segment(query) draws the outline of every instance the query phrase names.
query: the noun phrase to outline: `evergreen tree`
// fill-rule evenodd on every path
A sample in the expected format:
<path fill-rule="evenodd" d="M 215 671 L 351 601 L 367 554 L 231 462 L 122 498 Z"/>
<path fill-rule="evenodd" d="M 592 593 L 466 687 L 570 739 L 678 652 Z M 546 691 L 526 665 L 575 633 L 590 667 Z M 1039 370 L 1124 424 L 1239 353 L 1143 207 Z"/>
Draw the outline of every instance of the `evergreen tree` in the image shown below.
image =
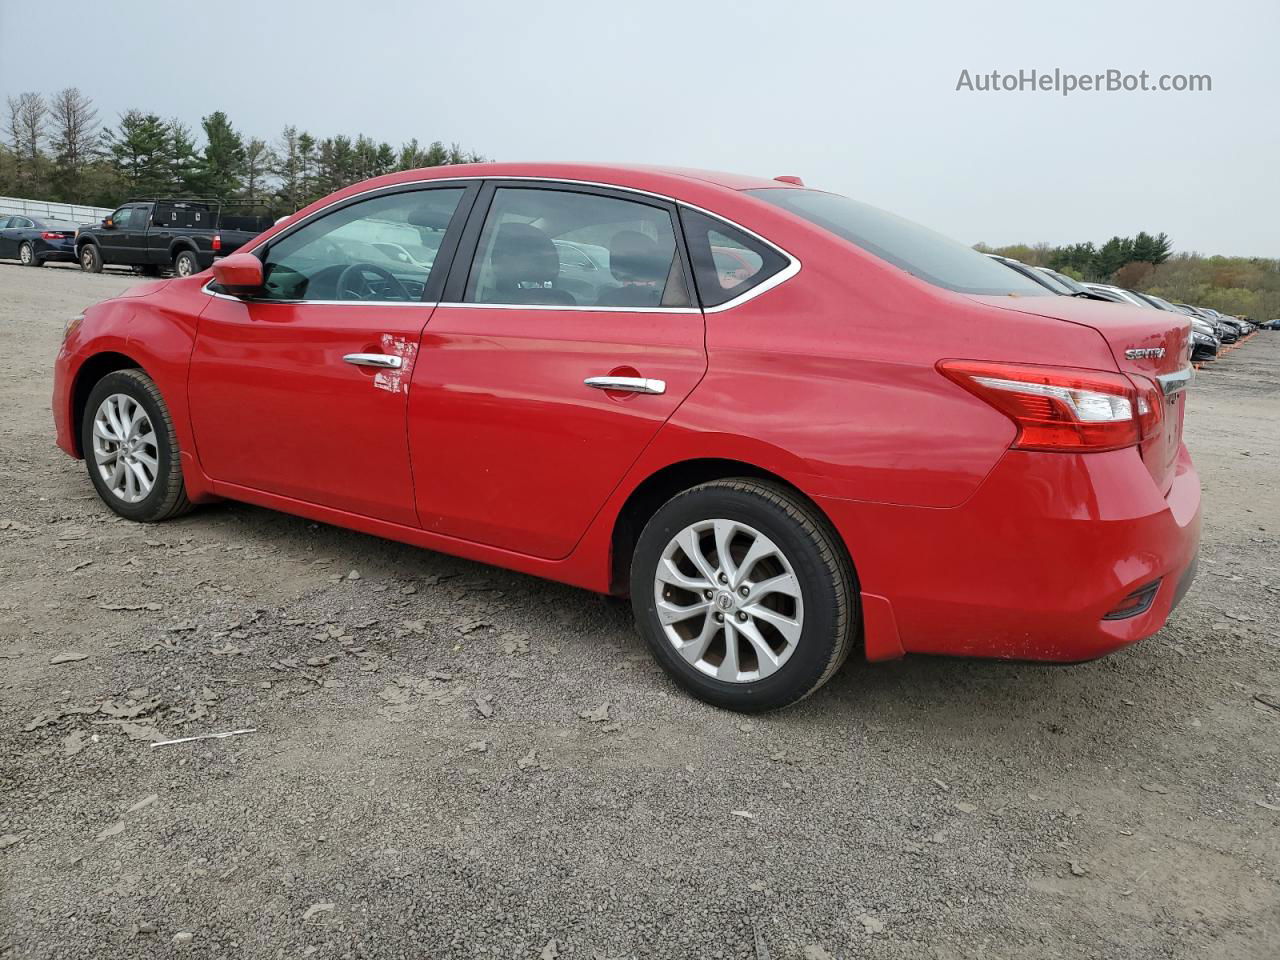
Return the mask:
<path fill-rule="evenodd" d="M 1114 273 L 1133 259 L 1133 239 L 1116 236 L 1112 236 L 1097 252 L 1093 259 L 1089 273 L 1096 280 L 1109 280 Z"/>
<path fill-rule="evenodd" d="M 104 144 L 128 194 L 132 196 L 153 196 L 164 192 L 169 182 L 170 140 L 170 128 L 156 114 L 146 114 L 132 108 L 121 116 L 119 128 L 104 131 Z"/>
<path fill-rule="evenodd" d="M 167 173 L 166 192 L 177 195 L 188 194 L 198 191 L 201 185 L 200 158 L 190 129 L 175 117 L 168 122 Z"/>
<path fill-rule="evenodd" d="M 200 166 L 200 188 L 207 196 L 221 198 L 233 198 L 240 192 L 245 166 L 245 147 L 240 134 L 235 131 L 225 113 L 221 111 L 216 111 L 202 119 L 206 142 Z"/>
<path fill-rule="evenodd" d="M 303 195 L 301 161 L 298 132 L 296 126 L 288 125 L 282 131 L 274 157 L 274 163 L 271 171 L 279 180 L 279 195 L 290 213 L 300 208 Z"/>
<path fill-rule="evenodd" d="M 295 209 L 300 209 L 319 197 L 319 193 L 316 181 L 317 147 L 315 139 L 307 132 L 303 131 L 298 136 L 298 161 L 299 197 Z"/>

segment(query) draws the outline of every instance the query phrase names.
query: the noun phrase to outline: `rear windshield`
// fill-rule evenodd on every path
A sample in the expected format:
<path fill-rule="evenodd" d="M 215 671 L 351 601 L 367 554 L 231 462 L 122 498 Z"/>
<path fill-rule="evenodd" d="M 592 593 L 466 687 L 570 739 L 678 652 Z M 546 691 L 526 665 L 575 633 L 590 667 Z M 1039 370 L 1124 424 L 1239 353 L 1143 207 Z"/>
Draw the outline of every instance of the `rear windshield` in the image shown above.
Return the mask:
<path fill-rule="evenodd" d="M 1052 292 L 1040 284 L 954 240 L 892 214 L 842 196 L 806 189 L 767 188 L 747 191 L 753 196 L 798 215 L 920 279 L 948 290 L 968 294 L 992 295 L 1053 296 Z"/>

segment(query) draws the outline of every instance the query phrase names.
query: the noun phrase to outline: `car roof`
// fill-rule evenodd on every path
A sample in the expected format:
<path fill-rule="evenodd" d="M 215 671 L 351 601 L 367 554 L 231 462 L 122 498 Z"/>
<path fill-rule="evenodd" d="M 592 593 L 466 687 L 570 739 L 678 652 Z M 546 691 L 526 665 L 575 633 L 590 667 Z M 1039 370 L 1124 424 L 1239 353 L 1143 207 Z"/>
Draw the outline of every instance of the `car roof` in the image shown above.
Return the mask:
<path fill-rule="evenodd" d="M 708 185 L 734 191 L 769 188 L 797 188 L 793 185 L 766 178 L 725 172 L 686 168 L 638 165 L 554 162 L 485 162 L 479 163 L 446 165 L 398 172 L 365 183 L 366 188 L 384 184 L 431 179 L 488 177 L 493 178 L 523 178 L 577 180 L 648 191 L 661 194 L 677 191 L 681 185 Z"/>

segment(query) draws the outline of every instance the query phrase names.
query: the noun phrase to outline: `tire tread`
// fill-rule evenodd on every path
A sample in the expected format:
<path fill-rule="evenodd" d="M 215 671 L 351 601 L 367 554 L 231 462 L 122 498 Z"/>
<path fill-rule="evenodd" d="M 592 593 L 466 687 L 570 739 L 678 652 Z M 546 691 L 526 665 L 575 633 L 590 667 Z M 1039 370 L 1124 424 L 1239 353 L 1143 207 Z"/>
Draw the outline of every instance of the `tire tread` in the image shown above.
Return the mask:
<path fill-rule="evenodd" d="M 675 495 L 659 509 L 664 510 L 688 497 L 707 492 L 730 492 L 752 496 L 768 503 L 797 525 L 800 533 L 810 539 L 816 548 L 821 562 L 832 575 L 836 593 L 835 640 L 828 661 L 816 680 L 785 702 L 770 704 L 769 708 L 788 706 L 803 700 L 825 685 L 847 660 L 856 643 L 858 622 L 857 599 L 858 591 L 856 573 L 838 534 L 827 518 L 812 504 L 786 484 L 773 480 L 749 477 L 715 479 L 695 486 Z M 749 706 L 740 709 L 753 709 Z"/>
<path fill-rule="evenodd" d="M 160 522 L 178 517 L 194 508 L 187 494 L 181 468 L 180 449 L 171 415 L 156 384 L 143 370 L 136 368 L 127 368 L 111 372 L 107 377 L 119 377 L 130 381 L 142 392 L 148 395 L 159 411 L 161 423 L 153 426 L 164 430 L 170 453 L 170 468 L 164 480 L 163 495 L 154 510 L 139 522 Z M 86 405 L 85 417 L 93 416 L 91 407 Z"/>

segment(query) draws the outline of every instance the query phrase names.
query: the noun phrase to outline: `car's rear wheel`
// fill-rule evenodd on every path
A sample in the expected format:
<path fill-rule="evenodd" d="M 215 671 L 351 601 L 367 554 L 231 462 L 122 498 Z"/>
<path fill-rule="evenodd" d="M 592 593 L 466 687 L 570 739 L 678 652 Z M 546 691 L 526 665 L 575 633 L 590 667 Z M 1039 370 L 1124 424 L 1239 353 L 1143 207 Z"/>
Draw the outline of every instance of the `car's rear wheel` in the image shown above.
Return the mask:
<path fill-rule="evenodd" d="M 101 273 L 103 266 L 101 256 L 96 244 L 92 243 L 87 243 L 82 246 L 78 259 L 82 270 L 86 272 L 95 273 Z"/>
<path fill-rule="evenodd" d="M 24 242 L 20 245 L 19 252 L 19 259 L 22 265 L 32 267 L 43 267 L 43 262 L 35 254 L 33 246 L 30 242 Z"/>
<path fill-rule="evenodd" d="M 89 475 L 100 497 L 116 514 L 140 522 L 154 522 L 174 517 L 190 509 L 181 472 L 178 443 L 170 414 L 155 383 L 142 370 L 130 369 L 109 373 L 91 389 L 81 423 L 81 444 Z"/>
<path fill-rule="evenodd" d="M 174 257 L 174 272 L 179 277 L 187 277 L 199 272 L 199 265 L 195 254 L 188 250 L 182 250 Z"/>
<path fill-rule="evenodd" d="M 849 561 L 830 525 L 808 501 L 783 484 L 744 478 L 715 481 L 687 490 L 665 503 L 646 525 L 635 547 L 631 573 L 632 606 L 642 633 L 657 659 L 679 684 L 702 700 L 729 709 L 751 712 L 783 707 L 813 693 L 833 675 L 851 651 L 856 631 L 855 580 Z"/>

